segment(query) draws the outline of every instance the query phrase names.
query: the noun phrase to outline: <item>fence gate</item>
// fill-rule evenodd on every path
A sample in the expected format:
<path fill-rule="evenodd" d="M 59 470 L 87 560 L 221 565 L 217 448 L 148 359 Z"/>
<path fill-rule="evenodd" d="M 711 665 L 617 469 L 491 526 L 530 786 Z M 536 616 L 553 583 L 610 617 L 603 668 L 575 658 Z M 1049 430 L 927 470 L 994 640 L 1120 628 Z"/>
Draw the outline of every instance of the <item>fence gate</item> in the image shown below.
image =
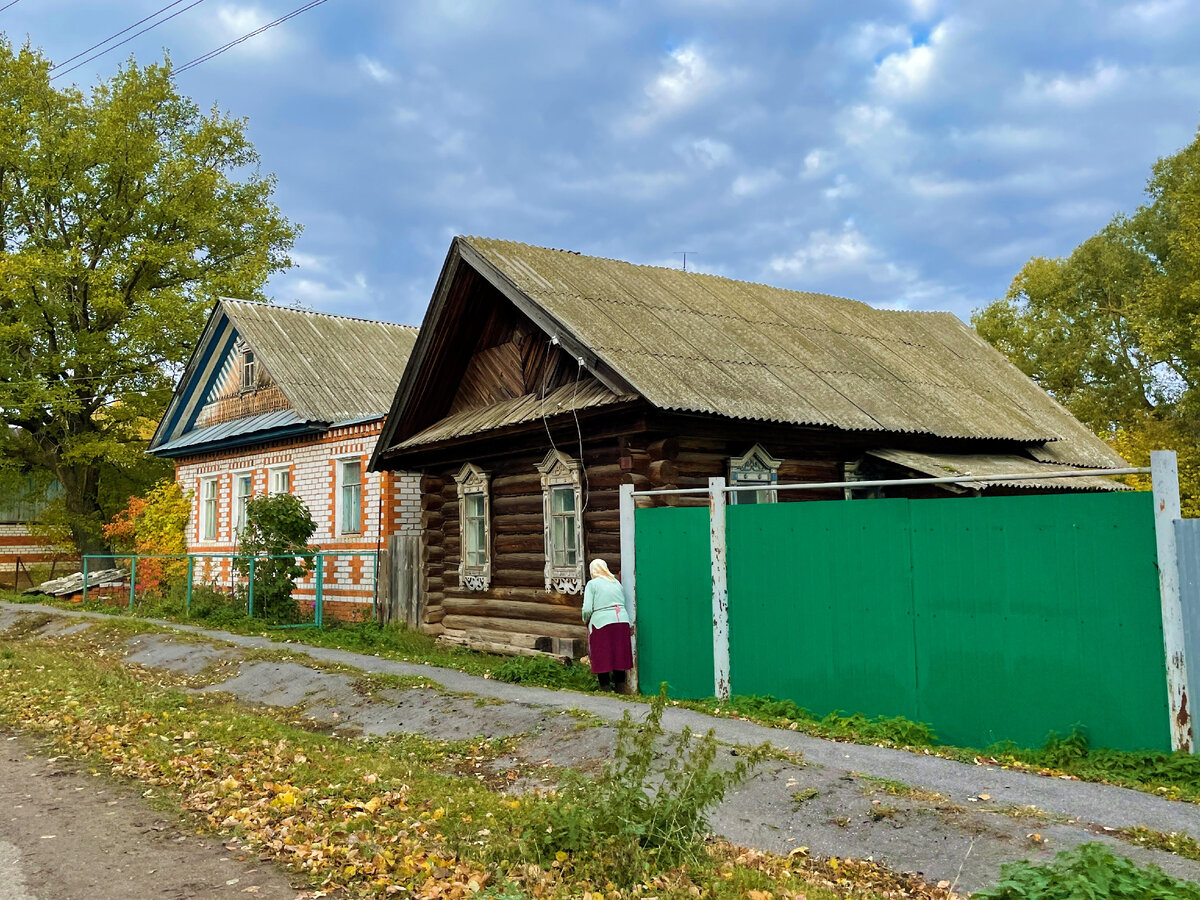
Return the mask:
<path fill-rule="evenodd" d="M 1083 725 L 1095 747 L 1165 750 L 1190 745 L 1185 660 L 1200 650 L 1200 521 L 1183 520 L 1149 491 L 915 500 L 898 499 L 730 505 L 712 494 L 723 518 L 704 508 L 645 508 L 634 512 L 636 621 L 640 686 L 649 694 L 666 680 L 673 696 L 699 698 L 721 693 L 722 670 L 731 694 L 783 697 L 819 716 L 836 711 L 926 721 L 946 743 L 982 747 L 1001 741 L 1040 747 L 1051 730 L 1063 734 Z M 1165 530 L 1180 547 L 1174 602 L 1170 577 L 1159 578 Z"/>

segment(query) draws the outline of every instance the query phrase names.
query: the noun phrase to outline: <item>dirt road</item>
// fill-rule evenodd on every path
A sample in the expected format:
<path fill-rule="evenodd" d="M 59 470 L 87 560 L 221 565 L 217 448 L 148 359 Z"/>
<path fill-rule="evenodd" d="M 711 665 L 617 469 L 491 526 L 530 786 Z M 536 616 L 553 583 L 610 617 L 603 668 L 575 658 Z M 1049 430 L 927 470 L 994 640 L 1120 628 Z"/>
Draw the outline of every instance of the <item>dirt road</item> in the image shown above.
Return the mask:
<path fill-rule="evenodd" d="M 0 730 L 0 900 L 128 900 L 132 898 L 177 898 L 181 900 L 210 900 L 252 897 L 291 900 L 308 896 L 293 888 L 284 874 L 257 859 L 247 859 L 211 838 L 196 835 L 177 818 L 154 810 L 148 801 L 128 786 L 102 776 L 94 776 L 69 761 L 43 755 L 30 739 Z"/>

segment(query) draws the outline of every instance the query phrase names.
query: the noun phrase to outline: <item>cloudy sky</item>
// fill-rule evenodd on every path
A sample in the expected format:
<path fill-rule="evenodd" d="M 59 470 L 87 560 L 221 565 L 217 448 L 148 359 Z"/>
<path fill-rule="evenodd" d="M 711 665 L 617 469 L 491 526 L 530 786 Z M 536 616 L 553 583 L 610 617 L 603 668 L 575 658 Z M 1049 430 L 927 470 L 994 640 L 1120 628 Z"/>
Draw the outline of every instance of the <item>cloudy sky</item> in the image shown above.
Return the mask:
<path fill-rule="evenodd" d="M 1026 258 L 1066 253 L 1119 212 L 1137 206 L 1152 162 L 1193 140 L 1200 117 L 1200 3 L 1188 1 L 1057 3 L 1052 0 L 954 3 L 934 0 L 888 3 L 746 0 L 541 0 L 331 0 L 179 76 L 182 92 L 247 118 L 265 170 L 277 173 L 279 206 L 305 229 L 294 254 L 299 267 L 272 281 L 274 298 L 331 312 L 419 323 L 452 235 L 462 233 L 500 237 L 647 263 L 678 266 L 686 249 L 689 269 L 848 296 L 884 306 L 969 312 L 1002 293 Z M 298 7 L 302 0 L 181 0 L 179 16 L 65 77 L 84 86 L 109 75 L 129 52 L 145 63 L 167 52 L 180 64 Z M 62 61 L 163 6 L 168 0 L 23 0 L 0 12 L 0 29 Z"/>

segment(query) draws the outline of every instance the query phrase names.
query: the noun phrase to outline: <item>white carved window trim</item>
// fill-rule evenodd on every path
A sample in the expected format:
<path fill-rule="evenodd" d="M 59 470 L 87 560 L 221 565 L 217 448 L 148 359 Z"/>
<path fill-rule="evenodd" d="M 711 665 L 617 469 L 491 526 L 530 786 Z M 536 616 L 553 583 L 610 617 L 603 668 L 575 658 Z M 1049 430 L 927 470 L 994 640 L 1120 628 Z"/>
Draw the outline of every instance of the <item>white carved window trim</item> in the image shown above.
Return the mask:
<path fill-rule="evenodd" d="M 579 594 L 583 591 L 585 580 L 585 554 L 583 525 L 581 463 L 558 450 L 551 450 L 537 468 L 541 475 L 543 497 L 545 552 L 545 589 L 565 594 Z M 553 513 L 552 504 L 554 488 L 573 487 L 576 561 L 574 565 L 555 566 L 553 561 L 554 553 L 552 530 Z"/>
<path fill-rule="evenodd" d="M 257 385 L 257 377 L 258 371 L 256 354 L 250 346 L 243 341 L 239 340 L 235 349 L 237 362 L 238 392 L 243 393 L 255 390 Z"/>
<path fill-rule="evenodd" d="M 215 476 L 201 479 L 199 496 L 200 542 L 215 542 L 217 538 L 219 511 L 219 478 Z"/>
<path fill-rule="evenodd" d="M 760 444 L 755 444 L 747 453 L 740 457 L 731 458 L 729 465 L 729 486 L 752 484 L 773 485 L 778 484 L 778 470 L 783 460 L 772 457 Z M 756 492 L 738 491 L 730 493 L 730 502 L 734 504 L 755 502 L 760 503 L 777 503 L 777 490 L 765 489 Z"/>
<path fill-rule="evenodd" d="M 459 573 L 461 586 L 470 591 L 482 591 L 488 589 L 491 583 L 492 571 L 490 496 L 490 474 L 467 462 L 455 477 L 459 503 L 460 549 Z M 483 496 L 484 561 L 482 565 L 468 563 L 468 522 L 467 507 L 468 497 Z"/>

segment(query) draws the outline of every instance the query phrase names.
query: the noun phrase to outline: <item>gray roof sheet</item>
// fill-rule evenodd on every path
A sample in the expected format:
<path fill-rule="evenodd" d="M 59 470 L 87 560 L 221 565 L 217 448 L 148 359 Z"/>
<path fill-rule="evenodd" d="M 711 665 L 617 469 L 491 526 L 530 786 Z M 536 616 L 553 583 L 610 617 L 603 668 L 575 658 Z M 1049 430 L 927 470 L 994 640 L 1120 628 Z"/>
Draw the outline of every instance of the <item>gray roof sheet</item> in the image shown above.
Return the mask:
<path fill-rule="evenodd" d="M 579 383 L 566 385 L 548 393 L 543 397 L 539 394 L 528 394 L 481 407 L 464 410 L 441 420 L 398 445 L 404 449 L 484 432 L 493 429 L 559 415 L 575 411 L 637 399 L 637 395 L 617 395 L 593 379 L 588 379 Z"/>
<path fill-rule="evenodd" d="M 1005 439 L 1031 444 L 1047 443 L 1050 461 L 1100 467 L 1123 466 L 1121 458 L 957 317 L 949 313 L 878 310 L 858 301 L 658 267 L 644 266 L 500 240 L 471 237 L 464 239 L 519 290 L 549 313 L 648 401 L 661 408 L 746 419 L 862 430 L 928 434 L 951 438 Z"/>
<path fill-rule="evenodd" d="M 186 432 L 177 438 L 155 447 L 155 453 L 172 453 L 183 449 L 216 443 L 250 435 L 304 424 L 306 420 L 291 409 L 283 409 L 218 423 L 202 427 Z"/>
<path fill-rule="evenodd" d="M 884 449 L 871 451 L 870 455 L 926 474 L 932 477 L 948 477 L 961 475 L 991 476 L 1072 471 L 1074 467 L 1043 463 L 1020 455 L 994 454 L 947 454 L 925 453 L 902 450 Z M 964 482 L 963 485 L 982 490 L 997 485 L 1016 488 L 1037 489 L 1112 491 L 1129 489 L 1124 485 L 1102 476 L 1078 476 L 1070 478 L 1025 479 L 977 483 Z"/>
<path fill-rule="evenodd" d="M 383 416 L 387 412 L 403 370 L 416 342 L 417 327 L 318 313 L 261 303 L 224 299 L 219 302 L 239 334 L 258 353 L 261 363 L 303 419 L 328 423 Z"/>

